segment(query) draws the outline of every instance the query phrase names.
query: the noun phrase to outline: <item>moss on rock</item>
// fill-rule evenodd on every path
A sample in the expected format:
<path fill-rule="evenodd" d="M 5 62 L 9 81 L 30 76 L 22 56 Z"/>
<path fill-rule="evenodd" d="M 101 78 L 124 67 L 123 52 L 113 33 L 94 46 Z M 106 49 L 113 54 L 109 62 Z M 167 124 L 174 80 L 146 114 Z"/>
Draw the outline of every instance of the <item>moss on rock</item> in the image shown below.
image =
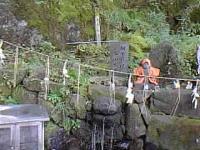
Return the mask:
<path fill-rule="evenodd" d="M 179 117 L 173 117 L 165 115 L 154 115 L 149 125 L 147 137 L 148 137 L 148 141 L 154 143 L 162 149 L 177 150 L 188 150 L 188 149 L 192 150 L 196 150 L 200 148 L 200 143 L 198 142 L 200 135 L 200 120 L 196 119 L 191 119 L 182 117 L 178 118 Z"/>

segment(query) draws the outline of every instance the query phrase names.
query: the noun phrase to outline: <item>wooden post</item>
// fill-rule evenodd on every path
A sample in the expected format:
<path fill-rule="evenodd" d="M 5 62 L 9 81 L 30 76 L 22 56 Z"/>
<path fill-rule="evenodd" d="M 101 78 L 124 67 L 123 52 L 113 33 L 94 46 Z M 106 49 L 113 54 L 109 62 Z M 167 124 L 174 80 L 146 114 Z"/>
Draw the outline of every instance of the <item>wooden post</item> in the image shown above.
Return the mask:
<path fill-rule="evenodd" d="M 101 45 L 101 37 L 100 24 L 100 20 L 99 11 L 98 7 L 93 8 L 95 9 L 95 29 L 96 37 L 97 45 Z"/>

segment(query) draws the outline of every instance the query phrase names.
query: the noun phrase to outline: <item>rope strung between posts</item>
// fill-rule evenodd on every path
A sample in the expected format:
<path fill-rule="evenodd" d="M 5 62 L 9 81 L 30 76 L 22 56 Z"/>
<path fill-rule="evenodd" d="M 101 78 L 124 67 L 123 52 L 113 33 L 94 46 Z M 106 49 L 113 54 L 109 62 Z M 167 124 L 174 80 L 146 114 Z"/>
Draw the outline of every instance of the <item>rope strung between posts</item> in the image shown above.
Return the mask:
<path fill-rule="evenodd" d="M 2 51 L 1 47 L 3 44 L 4 43 L 8 44 L 17 48 L 24 49 L 24 50 L 39 54 L 39 55 L 44 56 L 48 58 L 48 63 L 50 58 L 59 60 L 60 61 L 66 62 L 66 60 L 56 58 L 39 52 L 35 51 L 34 50 L 25 48 L 9 42 L 1 40 L 0 45 L 0 63 L 3 64 L 4 64 L 3 58 L 4 60 L 5 58 L 5 56 Z M 111 70 L 94 66 L 89 65 L 85 64 L 77 63 L 73 63 L 83 67 L 88 68 L 99 70 L 110 72 L 115 73 L 130 75 L 130 73 L 117 71 L 115 70 Z M 173 80 L 186 81 L 190 82 L 192 81 L 197 82 L 197 79 L 190 79 L 180 78 L 164 77 L 155 77 L 153 78 L 160 79 Z M 45 99 L 47 99 L 48 88 L 49 84 L 49 73 L 45 73 L 48 75 L 45 78 Z M 136 76 L 140 77 L 151 78 L 152 76 L 143 75 L 139 75 L 131 73 L 132 76 Z M 193 101 L 192 102 L 196 104 L 194 104 L 195 110 L 197 107 L 197 99 L 193 99 Z M 79 86 L 78 87 L 77 102 L 79 98 Z M 180 101 L 180 99 L 177 99 L 177 103 L 176 104 L 178 105 Z M 49 70 L 49 63 L 46 64 L 48 64 L 47 67 L 48 68 L 47 70 Z M 112 84 L 112 88 L 114 85 L 115 84 Z M 176 106 L 174 110 L 176 111 Z M 116 94 L 114 93 L 113 93 L 114 95 Z M 79 82 L 80 82 L 81 81 L 77 81 Z M 50 71 L 46 71 L 48 72 Z M 77 79 L 79 80 L 81 79 Z M 78 82 L 78 86 L 79 84 Z M 114 89 L 113 87 L 112 89 Z M 173 113 L 174 115 L 174 112 Z"/>
<path fill-rule="evenodd" d="M 75 63 L 73 64 L 80 65 L 82 67 L 94 69 L 99 70 L 110 72 L 111 72 L 122 74 L 129 75 L 131 74 L 127 72 L 123 72 L 110 69 L 100 68 L 102 67 L 93 66 L 85 64 L 77 63 L 72 61 L 69 63 Z M 131 73 L 133 76 L 144 77 L 150 78 L 153 77 L 157 79 L 175 80 L 184 81 L 192 81 L 196 82 L 197 80 L 198 79 L 193 79 L 181 78 L 165 77 L 158 77 L 143 75 L 139 75 Z M 24 50 L 39 54 L 40 55 L 48 57 L 54 59 L 56 59 L 60 61 L 65 62 L 66 60 L 53 57 L 54 56 L 51 56 L 38 52 L 37 51 L 25 48 L 12 43 L 5 41 L 3 41 L 3 42 L 12 46 L 17 47 L 17 46 L 21 49 L 25 49 Z"/>
<path fill-rule="evenodd" d="M 16 87 L 17 74 L 18 70 L 18 61 L 19 53 L 19 49 L 20 48 L 16 47 L 15 52 L 15 56 L 14 69 L 14 76 L 13 87 Z"/>

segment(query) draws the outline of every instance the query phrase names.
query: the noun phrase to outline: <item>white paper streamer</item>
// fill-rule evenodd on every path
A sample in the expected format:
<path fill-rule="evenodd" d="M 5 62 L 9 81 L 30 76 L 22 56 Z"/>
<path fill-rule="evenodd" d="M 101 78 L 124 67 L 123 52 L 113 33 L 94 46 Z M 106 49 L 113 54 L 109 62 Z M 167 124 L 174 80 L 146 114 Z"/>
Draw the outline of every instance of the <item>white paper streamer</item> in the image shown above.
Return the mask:
<path fill-rule="evenodd" d="M 130 74 L 128 82 L 128 87 L 126 96 L 127 100 L 128 98 L 127 103 L 132 104 L 134 99 L 134 94 L 132 92 L 133 84 L 131 80 L 132 74 Z"/>
<path fill-rule="evenodd" d="M 187 83 L 186 89 L 192 89 L 193 85 L 192 83 L 188 81 L 188 85 Z"/>
<path fill-rule="evenodd" d="M 68 71 L 66 68 L 66 67 L 68 60 L 66 60 L 64 64 L 62 74 L 63 72 L 63 85 L 66 85 L 66 78 L 69 78 Z"/>
<path fill-rule="evenodd" d="M 50 65 L 50 61 L 48 56 L 47 59 L 46 70 L 46 74 L 44 79 L 45 89 L 45 100 L 47 100 L 47 97 L 49 89 L 49 81 L 50 71 L 49 73 Z"/>
<path fill-rule="evenodd" d="M 200 81 L 197 80 L 196 86 L 193 90 L 192 92 L 193 100 L 192 98 L 192 103 L 194 103 L 194 109 L 197 109 L 198 101 L 199 96 L 200 97 L 197 91 L 198 91 L 198 82 Z"/>
<path fill-rule="evenodd" d="M 3 43 L 3 40 L 0 40 L 0 66 L 4 65 L 5 64 L 4 61 L 5 57 L 6 58 L 4 54 L 3 53 L 2 47 Z"/>

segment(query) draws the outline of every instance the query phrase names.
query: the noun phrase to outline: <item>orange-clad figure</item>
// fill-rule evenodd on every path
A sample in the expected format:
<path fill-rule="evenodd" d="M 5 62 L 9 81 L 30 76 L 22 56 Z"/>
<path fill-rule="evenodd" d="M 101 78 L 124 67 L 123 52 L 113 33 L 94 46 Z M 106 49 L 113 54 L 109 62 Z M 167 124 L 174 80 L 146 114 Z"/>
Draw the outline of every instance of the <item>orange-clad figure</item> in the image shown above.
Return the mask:
<path fill-rule="evenodd" d="M 158 77 L 160 73 L 160 69 L 152 67 L 151 64 L 150 60 L 148 59 L 144 59 L 140 62 L 140 66 L 136 68 L 133 70 L 133 74 L 136 75 L 136 80 L 134 82 L 135 86 L 137 84 L 145 84 L 143 83 L 154 85 L 154 86 L 158 85 L 158 80 L 154 77 Z M 150 76 L 145 78 L 146 77 L 143 76 Z M 146 78 L 146 82 L 145 80 Z"/>

